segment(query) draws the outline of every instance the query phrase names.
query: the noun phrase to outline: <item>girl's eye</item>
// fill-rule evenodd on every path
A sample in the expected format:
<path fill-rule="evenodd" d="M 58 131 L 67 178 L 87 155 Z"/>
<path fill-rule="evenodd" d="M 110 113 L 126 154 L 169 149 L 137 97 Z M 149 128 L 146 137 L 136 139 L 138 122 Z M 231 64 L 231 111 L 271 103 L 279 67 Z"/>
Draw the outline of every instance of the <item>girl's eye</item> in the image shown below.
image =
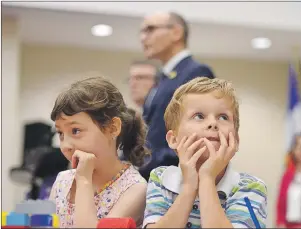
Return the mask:
<path fill-rule="evenodd" d="M 80 130 L 77 128 L 73 128 L 72 130 L 72 134 L 76 135 L 80 133 Z"/>
<path fill-rule="evenodd" d="M 62 142 L 64 136 L 62 132 L 61 131 L 57 131 L 58 136 L 59 134 L 59 138 Z"/>

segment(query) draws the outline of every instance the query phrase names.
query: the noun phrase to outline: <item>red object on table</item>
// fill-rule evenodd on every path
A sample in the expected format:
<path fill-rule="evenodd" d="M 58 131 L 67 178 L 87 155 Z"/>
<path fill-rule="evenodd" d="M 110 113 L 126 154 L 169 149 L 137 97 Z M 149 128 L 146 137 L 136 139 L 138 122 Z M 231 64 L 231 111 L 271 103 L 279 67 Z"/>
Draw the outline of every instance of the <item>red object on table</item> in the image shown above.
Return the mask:
<path fill-rule="evenodd" d="M 102 218 L 104 219 L 100 219 L 97 225 L 97 228 L 136 228 L 136 222 L 131 218 Z"/>

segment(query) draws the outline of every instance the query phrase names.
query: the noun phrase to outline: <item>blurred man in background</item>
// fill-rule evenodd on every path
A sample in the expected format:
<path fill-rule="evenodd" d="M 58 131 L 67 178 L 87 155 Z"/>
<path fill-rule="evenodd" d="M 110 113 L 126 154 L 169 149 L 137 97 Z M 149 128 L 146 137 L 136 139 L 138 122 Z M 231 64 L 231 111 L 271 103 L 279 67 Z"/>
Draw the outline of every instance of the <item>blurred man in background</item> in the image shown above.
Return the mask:
<path fill-rule="evenodd" d="M 146 60 L 139 60 L 132 62 L 129 68 L 129 78 L 128 80 L 131 100 L 135 103 L 135 110 L 137 111 L 137 115 L 147 114 L 149 109 L 149 105 L 156 91 L 156 87 L 158 82 L 159 64 L 156 61 Z M 119 149 L 118 153 L 120 160 L 126 160 L 123 155 L 123 152 Z"/>
<path fill-rule="evenodd" d="M 140 111 L 146 114 L 152 99 L 155 94 L 158 82 L 159 66 L 155 61 L 145 60 L 138 61 L 134 61 L 130 66 L 129 72 L 130 74 L 129 81 L 130 95 L 132 100 Z"/>
<path fill-rule="evenodd" d="M 173 165 L 178 166 L 178 159 L 174 151 L 169 148 L 166 139 L 166 129 L 163 117 L 166 108 L 170 101 L 175 90 L 183 84 L 197 77 L 202 76 L 214 78 L 214 75 L 209 67 L 196 61 L 192 58 L 191 54 L 187 48 L 188 42 L 189 30 L 188 25 L 184 18 L 178 14 L 170 12 L 159 12 L 145 17 L 140 32 L 140 38 L 145 56 L 149 59 L 159 60 L 163 65 L 163 70 L 161 74 L 156 93 L 151 100 L 151 104 L 149 104 L 149 108 L 144 109 L 144 118 L 149 127 L 147 138 L 148 146 L 152 152 L 152 157 L 151 161 L 141 168 L 140 172 L 145 179 L 148 179 L 151 170 L 159 166 L 166 166 Z"/>

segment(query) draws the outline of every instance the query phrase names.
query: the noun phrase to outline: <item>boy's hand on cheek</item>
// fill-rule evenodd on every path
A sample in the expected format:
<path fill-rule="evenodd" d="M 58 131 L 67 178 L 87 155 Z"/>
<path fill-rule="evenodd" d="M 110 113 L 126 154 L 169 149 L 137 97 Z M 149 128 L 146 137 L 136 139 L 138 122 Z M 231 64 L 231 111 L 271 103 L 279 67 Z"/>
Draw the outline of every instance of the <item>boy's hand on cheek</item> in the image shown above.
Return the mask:
<path fill-rule="evenodd" d="M 80 181 L 82 180 L 87 181 L 91 181 L 92 183 L 92 175 L 95 168 L 95 162 L 96 158 L 94 154 L 88 153 L 78 150 L 76 150 L 72 157 L 72 166 L 75 170 L 76 168 L 76 175 L 75 177 L 76 181 Z"/>
<path fill-rule="evenodd" d="M 224 135 L 219 131 L 220 145 L 220 147 L 218 151 L 215 150 L 215 148 L 209 140 L 205 138 L 204 142 L 208 149 L 209 153 L 209 157 L 202 165 L 199 170 L 199 177 L 200 179 L 204 176 L 208 177 L 213 180 L 215 181 L 215 180 L 218 175 L 228 164 L 232 158 L 235 154 L 236 153 L 237 145 L 233 135 L 230 131 L 229 136 L 229 146 L 226 139 Z"/>
<path fill-rule="evenodd" d="M 183 178 L 183 188 L 187 187 L 188 190 L 195 191 L 198 189 L 198 175 L 197 171 L 196 166 L 198 160 L 205 151 L 206 150 L 206 146 L 200 148 L 201 143 L 205 141 L 202 139 L 196 140 L 197 134 L 193 134 L 187 138 L 186 136 L 182 138 L 177 148 L 181 170 L 182 170 Z"/>

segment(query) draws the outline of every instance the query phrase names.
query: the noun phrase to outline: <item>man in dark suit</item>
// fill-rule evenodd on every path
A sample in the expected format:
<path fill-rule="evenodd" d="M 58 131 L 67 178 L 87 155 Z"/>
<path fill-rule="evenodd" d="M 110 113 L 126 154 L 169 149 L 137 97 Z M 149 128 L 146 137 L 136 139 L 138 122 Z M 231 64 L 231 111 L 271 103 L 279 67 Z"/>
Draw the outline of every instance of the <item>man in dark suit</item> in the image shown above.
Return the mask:
<path fill-rule="evenodd" d="M 187 47 L 189 31 L 187 23 L 179 14 L 170 12 L 168 13 L 160 12 L 145 17 L 140 33 L 140 37 L 145 56 L 149 59 L 153 59 L 160 60 L 163 65 L 163 69 L 160 81 L 151 102 L 144 107 L 147 114 L 144 113 L 144 117 L 149 129 L 147 136 L 148 146 L 152 152 L 152 157 L 145 166 L 140 168 L 140 172 L 144 178 L 148 180 L 151 170 L 160 166 L 166 166 L 173 165 L 178 166 L 179 161 L 174 151 L 170 149 L 166 141 L 166 129 L 164 121 L 164 112 L 171 99 L 173 94 L 178 87 L 196 77 L 202 76 L 214 78 L 214 74 L 209 67 L 194 60 L 191 55 Z"/>

